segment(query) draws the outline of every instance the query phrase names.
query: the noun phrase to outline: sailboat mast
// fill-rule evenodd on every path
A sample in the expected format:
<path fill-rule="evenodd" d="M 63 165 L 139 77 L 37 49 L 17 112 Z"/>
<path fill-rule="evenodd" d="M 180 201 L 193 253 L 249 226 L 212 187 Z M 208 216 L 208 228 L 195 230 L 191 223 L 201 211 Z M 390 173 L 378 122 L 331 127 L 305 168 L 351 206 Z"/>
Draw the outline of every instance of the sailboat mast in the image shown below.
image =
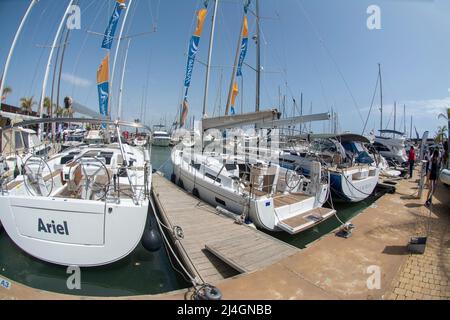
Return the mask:
<path fill-rule="evenodd" d="M 312 114 L 313 104 L 313 103 L 311 100 L 310 107 L 310 114 Z M 311 133 L 312 128 L 312 124 L 310 121 L 309 128 L 309 133 Z"/>
<path fill-rule="evenodd" d="M 1 104 L 1 99 L 3 95 L 3 90 L 5 85 L 6 79 L 7 74 L 10 62 L 12 56 L 18 39 L 25 23 L 33 7 L 37 2 L 37 0 L 32 0 L 25 14 L 22 19 L 20 24 L 17 30 L 11 46 L 9 51 L 5 65 L 0 83 L 0 106 Z"/>
<path fill-rule="evenodd" d="M 231 78 L 229 90 L 226 107 L 225 114 L 226 115 L 228 115 L 230 110 L 233 91 L 233 88 L 236 76 L 240 53 L 241 48 L 241 44 L 243 36 L 244 24 L 245 22 L 243 18 L 242 20 L 242 24 L 239 35 L 237 46 L 236 54 Z"/>
<path fill-rule="evenodd" d="M 203 105 L 203 110 L 202 114 L 204 118 L 205 117 L 207 108 L 207 103 L 209 87 L 210 74 L 212 55 L 213 46 L 214 42 L 215 26 L 216 22 L 217 12 L 219 0 L 215 0 L 214 12 L 213 12 L 211 29 L 209 47 L 208 53 L 208 57 L 206 69 L 206 76 L 205 87 Z"/>
<path fill-rule="evenodd" d="M 47 66 L 45 72 L 43 83 L 41 94 L 39 111 L 40 113 L 40 118 L 43 118 L 44 104 L 45 95 L 51 64 L 55 47 L 58 39 L 60 35 L 65 21 L 71 7 L 74 1 L 75 0 L 70 0 L 58 27 L 53 43 L 51 47 L 50 52 L 47 63 Z M 40 133 L 40 137 L 42 140 L 42 130 L 43 126 L 41 123 L 39 129 Z"/>
<path fill-rule="evenodd" d="M 396 131 L 396 112 L 397 114 L 396 110 L 397 112 L 396 102 L 394 102 L 394 131 Z"/>
<path fill-rule="evenodd" d="M 379 71 L 380 89 L 380 113 L 381 111 L 380 120 L 380 130 L 383 130 L 383 96 L 382 81 L 381 66 L 380 62 L 378 65 L 379 67 Z"/>
<path fill-rule="evenodd" d="M 119 121 L 122 117 L 122 105 L 123 89 L 123 85 L 126 68 L 126 66 L 128 55 L 129 48 L 131 40 L 132 39 L 128 39 L 127 44 L 127 46 L 124 61 L 122 73 L 121 77 L 121 81 L 119 91 L 119 96 L 118 107 L 117 118 Z M 141 119 L 143 119 L 142 117 L 142 113 L 141 115 Z"/>
<path fill-rule="evenodd" d="M 108 116 L 111 121 L 111 116 L 112 102 L 111 104 L 112 99 L 113 83 L 115 71 L 116 63 L 122 37 L 128 14 L 130 10 L 131 5 L 133 1 L 134 0 L 129 0 L 128 6 L 126 10 L 119 34 L 113 62 L 111 74 L 110 81 L 109 85 L 111 89 L 110 91 L 111 91 L 109 95 L 109 103 L 110 107 L 108 111 Z"/>
<path fill-rule="evenodd" d="M 255 0 L 256 9 L 256 62 L 256 93 L 255 106 L 255 110 L 257 113 L 260 109 L 260 88 L 261 70 L 260 51 L 261 47 L 260 38 L 260 19 L 259 4 L 259 0 Z"/>
<path fill-rule="evenodd" d="M 403 112 L 404 110 L 403 114 L 404 113 L 403 117 L 404 121 L 403 119 L 404 125 L 404 135 L 406 135 L 406 106 L 404 103 L 404 107 Z"/>
<path fill-rule="evenodd" d="M 413 117 L 411 114 L 410 123 L 410 140 L 412 140 L 412 129 L 413 123 L 412 125 L 413 121 Z"/>

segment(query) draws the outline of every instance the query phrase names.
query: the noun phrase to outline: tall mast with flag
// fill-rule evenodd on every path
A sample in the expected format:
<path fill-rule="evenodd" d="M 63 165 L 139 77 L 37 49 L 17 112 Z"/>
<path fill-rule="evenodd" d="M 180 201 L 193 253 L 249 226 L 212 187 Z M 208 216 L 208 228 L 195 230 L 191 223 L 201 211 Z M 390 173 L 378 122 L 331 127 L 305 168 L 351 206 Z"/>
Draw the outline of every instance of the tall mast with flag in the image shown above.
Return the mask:
<path fill-rule="evenodd" d="M 243 77 L 242 70 L 243 64 L 247 52 L 248 44 L 248 20 L 247 16 L 248 10 L 251 0 L 244 0 L 244 15 L 240 34 L 238 44 L 238 48 L 233 69 L 233 72 L 231 80 L 230 87 L 225 114 L 226 116 L 230 111 L 234 116 L 235 112 L 235 104 L 236 98 L 239 92 L 238 83 L 237 85 L 236 77 Z"/>
<path fill-rule="evenodd" d="M 189 108 L 188 103 L 188 93 L 191 81 L 194 66 L 200 40 L 201 35 L 203 30 L 203 27 L 207 13 L 208 4 L 209 0 L 203 1 L 203 8 L 196 12 L 197 22 L 195 31 L 190 41 L 188 53 L 188 57 L 186 69 L 186 73 L 184 83 L 184 95 L 182 105 L 182 109 L 180 113 L 180 128 L 184 127 L 187 117 Z"/>
<path fill-rule="evenodd" d="M 126 8 L 125 4 L 125 0 L 116 0 L 115 6 L 107 27 L 105 31 L 104 36 L 101 47 L 107 51 L 105 56 L 102 61 L 102 62 L 97 71 L 97 83 L 99 102 L 99 106 L 100 114 L 105 117 L 109 115 L 109 99 L 110 95 L 109 91 L 110 87 L 109 82 L 109 62 L 110 52 L 114 38 L 115 33 L 120 16 L 121 12 Z"/>

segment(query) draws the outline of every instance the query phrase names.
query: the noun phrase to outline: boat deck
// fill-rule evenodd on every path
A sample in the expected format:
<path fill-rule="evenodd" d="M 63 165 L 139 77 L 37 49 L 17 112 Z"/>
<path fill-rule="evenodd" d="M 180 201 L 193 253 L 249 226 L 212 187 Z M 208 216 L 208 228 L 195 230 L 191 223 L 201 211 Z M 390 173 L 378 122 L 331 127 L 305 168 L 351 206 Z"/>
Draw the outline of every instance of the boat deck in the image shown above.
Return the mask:
<path fill-rule="evenodd" d="M 282 195 L 274 197 L 274 204 L 275 208 L 283 207 L 283 206 L 295 204 L 295 203 L 300 202 L 313 198 L 314 197 L 312 197 L 308 195 L 297 193 L 291 193 L 293 194 Z"/>
<path fill-rule="evenodd" d="M 243 273 L 259 270 L 299 251 L 300 250 L 251 227 L 237 224 L 232 219 L 218 214 L 215 208 L 194 197 L 158 174 L 153 174 L 152 193 L 162 220 L 171 230 L 175 226 L 182 227 L 184 237 L 178 240 L 171 234 L 173 240 L 181 258 L 190 271 L 205 282 L 212 283 Z"/>

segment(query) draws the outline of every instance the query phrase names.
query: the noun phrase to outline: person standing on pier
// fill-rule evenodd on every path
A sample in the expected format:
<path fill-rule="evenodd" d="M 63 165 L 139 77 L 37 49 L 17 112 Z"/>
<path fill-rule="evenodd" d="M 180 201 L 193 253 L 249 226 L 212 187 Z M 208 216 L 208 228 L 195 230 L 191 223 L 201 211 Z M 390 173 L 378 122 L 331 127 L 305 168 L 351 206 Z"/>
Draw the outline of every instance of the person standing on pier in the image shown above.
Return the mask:
<path fill-rule="evenodd" d="M 430 161 L 430 168 L 428 178 L 429 184 L 429 188 L 427 198 L 425 205 L 428 208 L 431 204 L 432 197 L 436 187 L 436 183 L 439 171 L 439 150 L 435 149 L 433 153 L 433 155 Z"/>
<path fill-rule="evenodd" d="M 415 154 L 415 150 L 413 146 L 412 145 L 409 151 L 409 155 L 408 158 L 409 166 L 410 180 L 413 176 L 413 174 L 414 166 L 416 158 Z"/>

